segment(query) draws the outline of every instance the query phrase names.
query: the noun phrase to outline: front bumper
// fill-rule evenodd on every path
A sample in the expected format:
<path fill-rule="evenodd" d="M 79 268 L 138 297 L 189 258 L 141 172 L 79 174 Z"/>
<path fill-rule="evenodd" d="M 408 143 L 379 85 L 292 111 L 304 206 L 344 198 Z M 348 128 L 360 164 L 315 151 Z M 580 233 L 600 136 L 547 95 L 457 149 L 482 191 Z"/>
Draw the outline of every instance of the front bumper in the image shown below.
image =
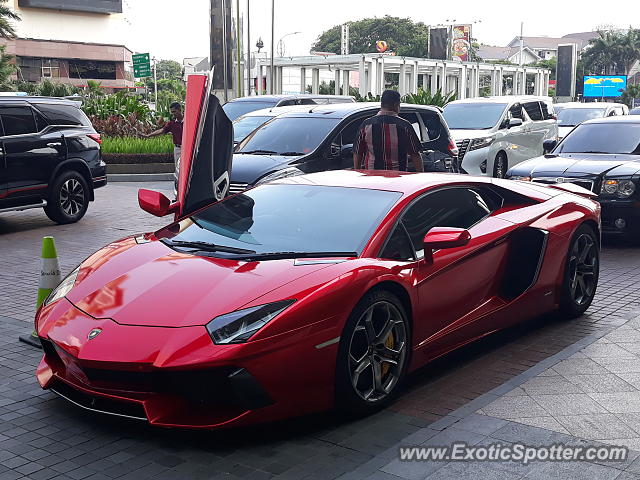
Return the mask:
<path fill-rule="evenodd" d="M 492 176 L 493 170 L 493 161 L 489 161 L 490 146 L 485 147 L 465 152 L 460 163 L 463 172 L 473 175 L 485 175 Z"/>
<path fill-rule="evenodd" d="M 145 421 L 156 426 L 168 427 L 213 429 L 275 420 L 330 408 L 333 401 L 333 379 L 337 346 L 318 350 L 312 345 L 327 336 L 293 334 L 279 340 L 268 339 L 236 345 L 214 345 L 203 326 L 168 328 L 121 325 L 109 319 L 96 319 L 85 314 L 65 299 L 39 310 L 36 319 L 37 331 L 43 346 L 44 354 L 36 373 L 39 384 L 80 407 L 96 412 Z M 102 332 L 91 340 L 87 340 L 87 333 L 98 327 Z"/>
<path fill-rule="evenodd" d="M 602 229 L 604 233 L 622 235 L 640 233 L 640 202 L 636 200 L 606 199 L 598 198 L 601 208 Z"/>

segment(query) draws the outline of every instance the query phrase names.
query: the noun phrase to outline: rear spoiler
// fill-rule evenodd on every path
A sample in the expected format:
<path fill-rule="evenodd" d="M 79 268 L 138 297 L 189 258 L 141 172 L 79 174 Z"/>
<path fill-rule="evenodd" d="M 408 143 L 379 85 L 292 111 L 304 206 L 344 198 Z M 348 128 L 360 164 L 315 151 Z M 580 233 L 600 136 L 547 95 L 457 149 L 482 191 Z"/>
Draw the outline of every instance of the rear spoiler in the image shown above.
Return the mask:
<path fill-rule="evenodd" d="M 560 190 L 574 194 L 584 197 L 593 199 L 598 197 L 598 195 L 591 191 L 573 183 L 568 182 L 566 183 L 561 183 L 547 184 L 548 187 Z"/>

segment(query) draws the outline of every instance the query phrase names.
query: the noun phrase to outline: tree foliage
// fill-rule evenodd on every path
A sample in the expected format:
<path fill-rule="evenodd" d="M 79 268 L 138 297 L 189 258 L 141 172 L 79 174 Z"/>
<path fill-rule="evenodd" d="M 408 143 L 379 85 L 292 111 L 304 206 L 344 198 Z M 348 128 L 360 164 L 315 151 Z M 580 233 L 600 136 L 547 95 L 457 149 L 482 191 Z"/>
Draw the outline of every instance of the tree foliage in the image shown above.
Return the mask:
<path fill-rule="evenodd" d="M 349 23 L 349 52 L 358 54 L 367 53 L 376 53 L 376 42 L 380 40 L 386 41 L 389 46 L 389 51 L 393 51 L 402 56 L 426 57 L 428 49 L 428 28 L 423 22 L 414 22 L 409 18 L 387 16 L 381 17 L 367 18 Z M 329 52 L 339 54 L 341 50 L 341 25 L 336 25 L 320 35 L 312 46 L 312 50 Z"/>
<path fill-rule="evenodd" d="M 557 58 L 555 57 L 550 59 L 540 60 L 540 61 L 528 64 L 528 65 L 533 67 L 549 69 L 550 71 L 550 79 L 555 81 L 556 77 Z"/>
<path fill-rule="evenodd" d="M 7 39 L 11 39 L 16 37 L 16 32 L 14 27 L 12 21 L 20 21 L 21 17 L 11 10 L 6 4 L 9 0 L 0 0 L 0 37 Z"/>
<path fill-rule="evenodd" d="M 633 107 L 633 100 L 640 97 L 640 85 L 628 85 L 626 89 L 622 92 L 621 101 L 630 107 Z"/>
<path fill-rule="evenodd" d="M 582 54 L 582 58 L 585 68 L 590 74 L 618 75 L 627 75 L 635 63 L 640 60 L 640 29 L 629 28 L 627 31 L 611 30 L 606 30 L 600 31 L 598 36 L 590 41 L 587 50 Z"/>
<path fill-rule="evenodd" d="M 182 66 L 179 62 L 172 60 L 159 60 L 156 67 L 158 79 L 163 79 L 182 80 Z"/>
<path fill-rule="evenodd" d="M 6 46 L 2 45 L 0 47 L 0 89 L 5 90 L 12 90 L 10 80 L 10 76 L 15 72 L 16 68 L 13 62 L 13 56 L 6 54 Z"/>

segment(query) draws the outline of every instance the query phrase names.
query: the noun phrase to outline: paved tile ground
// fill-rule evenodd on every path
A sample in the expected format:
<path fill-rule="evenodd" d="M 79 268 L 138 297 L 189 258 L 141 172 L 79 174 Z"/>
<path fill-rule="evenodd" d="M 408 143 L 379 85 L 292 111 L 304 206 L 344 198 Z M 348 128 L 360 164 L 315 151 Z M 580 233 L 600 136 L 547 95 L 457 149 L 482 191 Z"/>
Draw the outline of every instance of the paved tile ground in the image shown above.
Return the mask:
<path fill-rule="evenodd" d="M 559 355 L 568 358 L 565 352 L 577 353 L 576 344 L 584 346 L 625 323 L 640 306 L 640 292 L 636 287 L 640 274 L 640 250 L 610 244 L 603 250 L 601 282 L 597 297 L 587 315 L 571 322 L 552 316 L 538 318 L 467 347 L 428 366 L 410 377 L 406 393 L 389 409 L 366 419 L 348 420 L 325 414 L 273 425 L 222 433 L 195 433 L 152 429 L 144 425 L 86 414 L 38 388 L 32 374 L 40 354 L 15 340 L 18 334 L 30 330 L 39 266 L 39 245 L 42 235 L 55 235 L 63 271 L 67 272 L 103 244 L 131 233 L 152 230 L 166 222 L 142 212 L 136 204 L 136 185 L 116 184 L 97 191 L 97 199 L 82 222 L 69 226 L 55 226 L 38 210 L 0 215 L 0 480 L 16 478 L 132 478 L 346 478 L 424 478 L 429 475 L 483 478 L 514 478 L 527 474 L 548 478 L 570 478 L 576 472 L 566 466 L 552 473 L 547 465 L 513 472 L 497 465 L 426 465 L 397 462 L 398 446 L 425 441 L 446 431 L 445 438 L 466 439 L 459 422 L 489 417 L 472 413 L 497 401 L 505 394 L 528 398 L 542 389 L 554 389 L 552 395 L 586 395 L 569 415 L 579 417 L 584 409 L 599 410 L 587 397 L 604 409 L 602 403 L 588 396 L 605 385 L 619 385 L 615 375 L 632 388 L 636 371 L 614 372 L 621 368 L 632 368 L 632 362 L 604 365 L 599 348 L 620 349 L 635 355 L 632 345 L 635 333 L 616 334 L 632 341 L 622 342 L 614 333 L 594 345 L 590 355 L 580 369 L 571 358 L 560 364 L 553 377 L 601 376 L 596 379 L 576 379 L 579 393 L 555 380 L 533 380 L 533 374 L 543 373 Z M 580 417 L 554 431 L 551 424 L 529 425 L 497 418 L 491 420 L 531 434 L 532 442 L 541 435 L 579 435 L 586 428 Z M 532 382 L 522 396 L 517 388 L 523 375 Z M 594 477 L 605 471 L 596 466 L 584 470 Z M 480 441 L 490 441 L 495 432 L 482 431 Z M 170 183 L 143 186 L 171 191 Z M 539 408 L 554 409 L 554 402 L 536 403 Z M 539 418 L 560 416 L 538 410 Z M 614 346 L 601 347 L 608 339 Z M 597 417 L 602 425 L 608 417 Z M 617 423 L 615 432 L 624 430 Z M 621 328 L 636 331 L 628 325 Z"/>

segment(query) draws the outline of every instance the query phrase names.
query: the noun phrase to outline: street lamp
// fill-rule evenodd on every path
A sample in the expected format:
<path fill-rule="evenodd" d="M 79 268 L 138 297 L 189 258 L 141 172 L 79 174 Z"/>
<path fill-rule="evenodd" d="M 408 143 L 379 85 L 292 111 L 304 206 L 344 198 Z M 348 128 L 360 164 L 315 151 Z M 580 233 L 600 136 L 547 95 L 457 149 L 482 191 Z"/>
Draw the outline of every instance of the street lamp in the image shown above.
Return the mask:
<path fill-rule="evenodd" d="M 280 57 L 283 57 L 285 52 L 285 46 L 283 40 L 285 38 L 288 36 L 303 33 L 299 31 L 295 31 L 297 32 L 292 32 L 288 33 L 281 37 L 279 41 L 278 42 L 278 53 Z"/>

